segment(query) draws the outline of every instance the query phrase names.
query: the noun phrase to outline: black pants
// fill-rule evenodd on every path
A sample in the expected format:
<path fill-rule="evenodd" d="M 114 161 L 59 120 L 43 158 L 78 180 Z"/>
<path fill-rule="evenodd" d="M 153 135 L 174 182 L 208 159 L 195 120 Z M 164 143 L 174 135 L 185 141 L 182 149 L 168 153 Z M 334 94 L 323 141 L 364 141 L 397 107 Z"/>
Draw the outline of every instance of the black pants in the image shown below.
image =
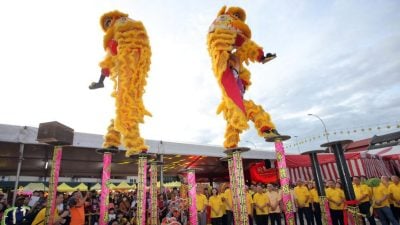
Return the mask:
<path fill-rule="evenodd" d="M 222 221 L 222 217 L 217 217 L 219 218 L 211 218 L 211 224 L 214 225 L 223 225 Z"/>
<path fill-rule="evenodd" d="M 226 210 L 226 215 L 227 219 L 226 221 L 227 223 L 225 224 L 229 225 L 233 225 L 233 219 L 234 221 L 233 216 L 233 211 L 229 210 Z"/>
<path fill-rule="evenodd" d="M 400 207 L 396 207 L 392 204 L 393 205 L 390 205 L 391 210 L 397 222 L 398 221 L 399 223 L 400 217 Z"/>
<path fill-rule="evenodd" d="M 271 223 L 269 224 L 274 225 L 281 225 L 281 213 L 270 213 L 269 216 Z"/>
<path fill-rule="evenodd" d="M 226 211 L 224 215 L 223 213 L 223 217 L 222 215 L 221 219 L 223 225 L 227 225 L 227 216 Z"/>
<path fill-rule="evenodd" d="M 335 225 L 344 225 L 344 219 L 343 210 L 336 210 L 330 209 L 331 216 L 332 220 L 332 224 Z"/>
<path fill-rule="evenodd" d="M 370 224 L 371 225 L 376 225 L 375 219 L 373 215 L 370 212 L 370 206 L 371 208 L 370 202 L 364 202 L 360 204 L 359 203 L 359 207 L 360 213 L 365 214 Z M 363 218 L 362 217 L 363 224 L 366 225 L 365 219 Z"/>
<path fill-rule="evenodd" d="M 304 225 L 304 217 L 306 218 L 307 224 L 308 225 L 314 225 L 312 217 L 312 212 L 310 208 L 311 207 L 301 207 L 303 208 L 298 208 L 298 211 L 297 211 L 299 219 L 300 225 Z"/>
<path fill-rule="evenodd" d="M 255 220 L 257 225 L 268 225 L 268 215 L 255 215 Z"/>
<path fill-rule="evenodd" d="M 253 225 L 253 219 L 251 215 L 248 215 L 249 225 Z"/>
<path fill-rule="evenodd" d="M 313 203 L 313 209 L 312 213 L 313 217 L 313 221 L 315 218 L 316 225 L 322 225 L 321 211 L 321 207 L 319 203 Z"/>

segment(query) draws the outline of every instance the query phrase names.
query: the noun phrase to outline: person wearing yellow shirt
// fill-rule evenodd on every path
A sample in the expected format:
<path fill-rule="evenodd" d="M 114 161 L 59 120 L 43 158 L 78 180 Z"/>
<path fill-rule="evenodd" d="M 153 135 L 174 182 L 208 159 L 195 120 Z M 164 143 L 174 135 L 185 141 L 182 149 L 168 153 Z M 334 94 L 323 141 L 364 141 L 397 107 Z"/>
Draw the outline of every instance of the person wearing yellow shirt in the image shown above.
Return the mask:
<path fill-rule="evenodd" d="M 371 208 L 369 190 L 368 186 L 364 185 L 361 184 L 361 181 L 359 177 L 355 176 L 351 178 L 353 182 L 353 187 L 356 199 L 359 203 L 359 207 L 360 213 L 364 214 L 368 220 L 370 224 L 371 225 L 376 225 L 375 219 L 373 215 L 370 212 L 370 206 Z M 366 225 L 366 220 L 365 222 L 364 216 L 362 220 L 364 225 Z"/>
<path fill-rule="evenodd" d="M 337 187 L 334 181 L 331 180 L 327 182 L 328 186 L 326 190 L 326 196 L 329 202 L 330 211 L 333 225 L 344 225 L 344 221 L 343 214 L 345 197 L 342 189 Z"/>
<path fill-rule="evenodd" d="M 233 203 L 232 192 L 230 188 L 230 185 L 228 185 L 225 190 L 223 194 L 223 199 L 222 199 L 225 205 L 226 213 L 226 224 L 229 225 L 233 225 Z"/>
<path fill-rule="evenodd" d="M 281 202 L 281 195 L 273 184 L 268 184 L 267 187 L 267 192 L 270 202 L 270 207 L 269 216 L 271 223 L 271 225 L 281 225 L 281 206 L 280 208 Z"/>
<path fill-rule="evenodd" d="M 392 182 L 389 186 L 389 194 L 393 204 L 391 206 L 392 212 L 396 220 L 399 222 L 400 218 L 400 186 L 399 177 L 397 176 L 391 176 L 391 180 Z"/>
<path fill-rule="evenodd" d="M 196 190 L 196 205 L 198 217 L 198 225 L 206 225 L 207 222 L 206 207 L 208 205 L 208 201 L 206 196 L 201 192 L 204 190 L 199 187 L 197 187 Z"/>
<path fill-rule="evenodd" d="M 254 206 L 256 210 L 255 220 L 257 225 L 267 225 L 268 221 L 268 216 L 269 212 L 270 202 L 268 195 L 265 193 L 261 184 L 258 184 L 256 190 L 258 191 L 254 194 L 253 198 Z"/>
<path fill-rule="evenodd" d="M 321 213 L 321 209 L 320 204 L 318 192 L 316 188 L 316 185 L 314 181 L 312 181 L 309 183 L 309 187 L 311 199 L 311 206 L 312 214 L 315 219 L 317 225 L 322 225 Z"/>
<path fill-rule="evenodd" d="M 248 215 L 249 221 L 249 225 L 253 225 L 253 202 L 254 204 L 253 200 L 252 195 L 249 190 L 249 188 L 246 184 L 245 188 L 246 198 L 246 207 Z"/>
<path fill-rule="evenodd" d="M 218 193 L 218 190 L 215 188 L 212 189 L 212 194 L 209 199 L 208 202 L 209 205 L 211 209 L 211 213 L 210 218 L 211 216 L 211 221 L 212 225 L 220 225 L 224 224 L 222 222 L 223 210 L 222 212 L 223 203 L 221 197 Z"/>
<path fill-rule="evenodd" d="M 304 216 L 306 220 L 307 221 L 307 225 L 313 225 L 312 214 L 310 207 L 311 198 L 310 193 L 308 189 L 305 185 L 303 180 L 299 179 L 297 182 L 297 186 L 294 188 L 295 202 L 296 205 L 298 210 L 298 216 L 300 224 L 300 225 L 304 225 Z"/>
<path fill-rule="evenodd" d="M 373 197 L 374 203 L 373 207 L 377 211 L 382 225 L 389 225 L 389 220 L 392 225 L 399 225 L 399 224 L 394 217 L 392 212 L 390 208 L 389 198 L 390 198 L 388 186 L 389 186 L 389 180 L 387 176 L 381 176 L 381 181 L 378 187 L 373 188 Z"/>
<path fill-rule="evenodd" d="M 69 213 L 67 210 L 61 213 L 61 215 L 59 215 L 59 212 L 57 208 L 56 208 L 54 212 L 54 216 L 53 223 L 55 225 L 61 224 L 65 222 L 65 217 L 67 217 Z M 45 217 L 46 207 L 42 208 L 44 209 L 41 209 L 34 219 L 32 223 L 32 225 L 44 225 L 45 223 Z M 57 206 L 63 203 L 64 197 L 65 196 L 61 193 L 58 193 L 56 197 L 56 204 Z"/>

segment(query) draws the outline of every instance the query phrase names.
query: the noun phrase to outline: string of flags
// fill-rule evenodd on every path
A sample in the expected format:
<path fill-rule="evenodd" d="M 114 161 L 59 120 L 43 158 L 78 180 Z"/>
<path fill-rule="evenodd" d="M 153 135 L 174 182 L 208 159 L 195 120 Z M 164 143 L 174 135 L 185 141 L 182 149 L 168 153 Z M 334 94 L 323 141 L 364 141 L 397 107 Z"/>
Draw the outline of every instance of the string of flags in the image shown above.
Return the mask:
<path fill-rule="evenodd" d="M 337 136 L 352 135 L 362 133 L 372 133 L 372 131 L 375 135 L 377 133 L 391 131 L 400 130 L 400 120 L 399 122 L 395 122 L 382 124 L 377 125 L 353 128 L 346 128 L 338 130 L 328 131 L 327 133 L 328 137 Z M 303 138 L 294 139 L 289 143 L 285 145 L 285 148 L 294 148 L 302 145 L 311 143 L 320 139 L 326 139 L 326 133 L 321 133 L 323 134 L 319 134 Z"/>

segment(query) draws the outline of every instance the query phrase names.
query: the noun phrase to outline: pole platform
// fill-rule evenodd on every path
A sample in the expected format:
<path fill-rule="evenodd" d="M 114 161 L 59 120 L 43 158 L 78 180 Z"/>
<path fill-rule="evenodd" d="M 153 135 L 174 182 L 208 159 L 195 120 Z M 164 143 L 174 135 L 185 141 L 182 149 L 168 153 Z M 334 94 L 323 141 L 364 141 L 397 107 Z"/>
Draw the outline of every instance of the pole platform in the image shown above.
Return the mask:
<path fill-rule="evenodd" d="M 288 135 L 277 135 L 277 136 L 265 138 L 266 142 L 270 142 L 283 141 L 289 140 L 292 137 Z"/>
<path fill-rule="evenodd" d="M 118 148 L 98 148 L 100 149 L 96 149 L 96 153 L 100 154 L 104 154 L 109 153 L 114 154 L 120 151 L 119 150 Z"/>
<path fill-rule="evenodd" d="M 314 154 L 323 153 L 327 153 L 327 151 L 322 149 L 318 149 L 316 150 L 312 150 L 306 151 L 301 153 L 301 155 L 306 155 L 316 153 Z"/>
<path fill-rule="evenodd" d="M 324 147 L 331 147 L 331 146 L 339 144 L 344 145 L 354 142 L 351 140 L 340 140 L 338 141 L 334 141 L 325 143 L 319 146 Z"/>
<path fill-rule="evenodd" d="M 251 150 L 249 149 L 251 148 L 245 147 L 237 147 L 235 148 L 230 148 L 225 150 L 224 153 L 228 155 L 233 154 L 231 153 L 238 152 L 243 153 Z"/>

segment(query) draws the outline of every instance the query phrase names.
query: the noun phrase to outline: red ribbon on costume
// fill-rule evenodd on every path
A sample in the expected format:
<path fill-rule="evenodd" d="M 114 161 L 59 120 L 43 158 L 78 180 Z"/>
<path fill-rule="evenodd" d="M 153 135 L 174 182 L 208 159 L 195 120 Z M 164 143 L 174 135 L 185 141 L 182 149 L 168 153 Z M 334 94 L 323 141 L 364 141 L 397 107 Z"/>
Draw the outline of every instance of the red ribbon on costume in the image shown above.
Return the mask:
<path fill-rule="evenodd" d="M 344 206 L 345 208 L 343 213 L 344 221 L 344 225 L 348 225 L 349 224 L 349 220 L 347 206 L 355 206 L 359 204 L 359 201 L 355 200 L 348 200 L 350 201 L 345 201 Z M 353 216 L 351 216 L 350 224 L 352 225 L 356 224 L 355 223 Z"/>

